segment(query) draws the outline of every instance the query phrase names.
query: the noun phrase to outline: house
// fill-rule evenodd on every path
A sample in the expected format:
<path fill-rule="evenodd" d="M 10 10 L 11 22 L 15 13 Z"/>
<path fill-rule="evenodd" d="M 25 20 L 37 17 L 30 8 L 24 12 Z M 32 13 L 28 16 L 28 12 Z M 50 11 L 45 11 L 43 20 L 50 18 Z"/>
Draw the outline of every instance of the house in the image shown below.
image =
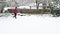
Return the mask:
<path fill-rule="evenodd" d="M 0 0 L 0 13 L 2 13 L 4 6 L 8 5 L 6 4 L 7 2 L 3 0 Z"/>

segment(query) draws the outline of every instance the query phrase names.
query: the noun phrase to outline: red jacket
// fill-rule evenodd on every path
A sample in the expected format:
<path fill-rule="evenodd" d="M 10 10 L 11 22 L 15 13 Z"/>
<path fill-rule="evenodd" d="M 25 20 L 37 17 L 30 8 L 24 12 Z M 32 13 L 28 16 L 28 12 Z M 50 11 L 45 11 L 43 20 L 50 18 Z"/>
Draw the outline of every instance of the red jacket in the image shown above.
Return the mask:
<path fill-rule="evenodd" d="M 16 8 L 12 11 L 14 11 L 14 13 L 18 13 L 18 9 Z"/>

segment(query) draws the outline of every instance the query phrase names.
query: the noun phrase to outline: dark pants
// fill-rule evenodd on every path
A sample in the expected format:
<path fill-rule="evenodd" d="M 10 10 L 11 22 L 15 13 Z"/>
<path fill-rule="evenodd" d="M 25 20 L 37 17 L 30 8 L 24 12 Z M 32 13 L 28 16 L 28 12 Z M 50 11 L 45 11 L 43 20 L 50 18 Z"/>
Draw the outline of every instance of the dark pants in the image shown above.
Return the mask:
<path fill-rule="evenodd" d="M 14 13 L 14 17 L 16 18 L 17 14 L 18 13 Z"/>

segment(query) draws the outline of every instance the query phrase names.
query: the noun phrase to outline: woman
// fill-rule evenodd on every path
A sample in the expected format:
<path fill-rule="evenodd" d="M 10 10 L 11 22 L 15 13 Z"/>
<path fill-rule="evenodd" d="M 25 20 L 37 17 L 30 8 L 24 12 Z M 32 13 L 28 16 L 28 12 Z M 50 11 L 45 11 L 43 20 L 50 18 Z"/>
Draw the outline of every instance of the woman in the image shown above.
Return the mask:
<path fill-rule="evenodd" d="M 18 11 L 17 7 L 15 7 L 14 11 L 13 9 L 14 13 L 14 17 L 16 18 Z"/>

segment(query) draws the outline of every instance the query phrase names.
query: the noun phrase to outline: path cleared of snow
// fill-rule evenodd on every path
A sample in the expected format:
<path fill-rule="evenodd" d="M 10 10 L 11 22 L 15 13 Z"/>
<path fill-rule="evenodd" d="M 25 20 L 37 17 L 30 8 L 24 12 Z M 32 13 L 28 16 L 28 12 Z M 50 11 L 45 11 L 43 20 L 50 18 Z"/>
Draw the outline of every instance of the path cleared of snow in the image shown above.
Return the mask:
<path fill-rule="evenodd" d="M 4 17 L 0 17 L 0 34 L 60 34 L 60 17 L 52 17 L 44 15 L 44 16 L 39 15 L 41 16 L 37 15 L 32 15 L 30 16 L 17 16 L 17 19 L 13 18 L 12 16 Z"/>

